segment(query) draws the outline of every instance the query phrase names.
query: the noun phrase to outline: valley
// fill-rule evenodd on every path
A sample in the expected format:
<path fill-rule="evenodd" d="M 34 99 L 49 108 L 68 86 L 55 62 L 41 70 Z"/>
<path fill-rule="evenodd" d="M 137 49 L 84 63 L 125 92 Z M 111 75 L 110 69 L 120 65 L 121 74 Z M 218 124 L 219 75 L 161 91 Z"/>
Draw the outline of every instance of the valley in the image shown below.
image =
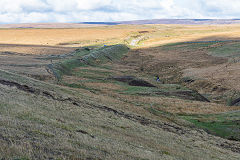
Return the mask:
<path fill-rule="evenodd" d="M 0 159 L 137 159 L 207 159 L 238 160 L 240 156 L 240 103 L 239 70 L 240 33 L 238 24 L 222 25 L 179 25 L 175 24 L 153 25 L 141 25 L 89 26 L 79 28 L 54 28 L 36 29 L 30 28 L 0 29 L 0 144 Z"/>

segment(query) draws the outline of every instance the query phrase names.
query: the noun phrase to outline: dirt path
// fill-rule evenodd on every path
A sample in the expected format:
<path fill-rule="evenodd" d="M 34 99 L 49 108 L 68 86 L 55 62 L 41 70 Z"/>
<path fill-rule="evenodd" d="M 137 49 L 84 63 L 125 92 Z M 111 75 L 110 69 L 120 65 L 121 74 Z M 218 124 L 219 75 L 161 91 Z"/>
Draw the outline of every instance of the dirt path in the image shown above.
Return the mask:
<path fill-rule="evenodd" d="M 138 45 L 139 42 L 144 39 L 144 36 L 141 36 L 137 38 L 132 40 L 130 43 L 131 46 L 135 46 Z"/>

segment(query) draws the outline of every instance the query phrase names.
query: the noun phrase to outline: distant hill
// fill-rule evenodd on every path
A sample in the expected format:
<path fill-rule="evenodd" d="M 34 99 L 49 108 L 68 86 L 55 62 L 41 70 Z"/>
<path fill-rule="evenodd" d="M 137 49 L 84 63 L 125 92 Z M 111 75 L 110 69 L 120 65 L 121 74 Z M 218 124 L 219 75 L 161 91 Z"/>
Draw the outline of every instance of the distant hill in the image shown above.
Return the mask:
<path fill-rule="evenodd" d="M 79 24 L 87 24 L 91 25 L 95 24 L 96 26 L 96 24 L 101 25 L 118 25 L 122 23 L 114 22 L 83 22 Z"/>
<path fill-rule="evenodd" d="M 154 19 L 152 20 L 145 20 L 127 21 L 118 22 L 116 23 L 125 24 L 191 24 L 200 24 L 198 25 L 205 24 L 235 24 L 240 23 L 240 19 Z"/>
<path fill-rule="evenodd" d="M 198 25 L 205 24 L 235 24 L 240 23 L 240 19 L 154 19 L 150 20 L 144 20 L 126 21 L 108 22 L 84 22 L 81 24 L 98 24 L 111 25 L 128 24 L 138 25 L 145 24 L 191 24 L 200 24 Z"/>
<path fill-rule="evenodd" d="M 21 24 L 0 24 L 0 28 L 76 28 L 93 27 L 102 25 L 104 24 L 97 24 L 99 23 L 94 24 L 76 23 L 23 23 Z"/>
<path fill-rule="evenodd" d="M 177 24 L 196 25 L 201 25 L 228 24 L 240 24 L 240 19 L 154 19 L 150 20 L 144 20 L 126 21 L 106 22 L 90 22 L 70 23 L 33 23 L 13 24 L 0 24 L 0 28 L 73 28 L 92 27 L 108 25 L 133 25 L 152 24 Z"/>

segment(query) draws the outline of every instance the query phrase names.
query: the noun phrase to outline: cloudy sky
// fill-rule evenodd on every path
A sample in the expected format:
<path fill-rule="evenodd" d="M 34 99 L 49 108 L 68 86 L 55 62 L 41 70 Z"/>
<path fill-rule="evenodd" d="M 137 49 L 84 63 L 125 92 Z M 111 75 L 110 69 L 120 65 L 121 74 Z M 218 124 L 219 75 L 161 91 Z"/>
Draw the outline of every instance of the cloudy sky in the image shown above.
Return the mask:
<path fill-rule="evenodd" d="M 240 18 L 240 0 L 0 0 L 0 23 L 17 23 L 50 22 L 70 22 L 103 21 L 118 21 L 135 20 L 150 19 L 173 18 Z"/>

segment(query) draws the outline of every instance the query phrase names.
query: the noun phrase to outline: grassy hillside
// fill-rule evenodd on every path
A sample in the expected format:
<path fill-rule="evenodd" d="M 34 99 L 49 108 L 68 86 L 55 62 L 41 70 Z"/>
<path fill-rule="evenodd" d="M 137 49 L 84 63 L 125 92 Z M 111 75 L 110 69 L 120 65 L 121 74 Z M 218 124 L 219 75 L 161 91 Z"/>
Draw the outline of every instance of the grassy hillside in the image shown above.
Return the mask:
<path fill-rule="evenodd" d="M 58 62 L 59 63 L 48 65 L 49 69 L 52 70 L 52 71 L 57 79 L 60 80 L 62 75 L 64 74 L 68 74 L 70 75 L 73 69 L 77 68 L 77 67 L 89 65 L 91 66 L 109 62 L 114 62 L 121 59 L 125 53 L 126 55 L 128 51 L 128 50 L 127 46 L 121 45 L 116 45 L 114 46 L 107 46 L 100 48 L 92 50 L 92 51 L 88 48 L 86 48 L 82 50 L 77 50 L 72 56 L 71 54 L 72 57 L 66 60 Z"/>
<path fill-rule="evenodd" d="M 193 60 L 186 59 L 189 65 L 195 68 L 190 70 L 186 68 L 186 63 L 182 64 L 178 62 L 177 67 L 181 67 L 185 71 L 185 75 L 180 74 L 183 80 L 179 79 L 179 83 L 180 83 L 187 87 L 197 90 L 207 97 L 209 100 L 228 105 L 239 105 L 239 96 L 240 96 L 238 88 L 234 87 L 229 87 L 229 85 L 234 85 L 223 79 L 227 77 L 227 75 L 233 75 L 229 80 L 234 79 L 233 71 L 237 70 L 237 68 L 231 68 L 235 65 L 238 65 L 239 61 L 239 56 L 238 49 L 239 41 L 226 40 L 228 41 L 207 41 L 189 42 L 175 43 L 162 46 L 158 49 L 168 54 L 175 52 L 177 52 L 183 57 L 187 56 L 187 53 L 192 53 Z M 239 141 L 239 114 L 238 110 L 233 112 L 229 112 L 217 114 L 206 114 L 200 115 L 196 114 L 190 114 L 182 117 L 192 123 L 196 126 L 205 130 L 209 133 L 225 138 Z M 226 74 L 225 77 L 219 77 L 219 73 L 220 75 Z M 197 71 L 205 71 L 202 73 Z M 205 77 L 208 73 L 209 77 Z M 210 66 L 209 69 L 205 67 Z M 195 55 L 193 54 L 195 51 Z"/>
<path fill-rule="evenodd" d="M 89 93 L 84 90 L 73 90 L 69 88 L 49 84 L 25 77 L 6 72 L 1 70 L 0 92 L 1 96 L 0 100 L 1 126 L 1 139 L 0 154 L 1 158 L 14 159 L 18 158 L 23 159 L 63 159 L 67 158 L 74 159 L 78 158 L 83 159 L 185 159 L 202 159 L 203 155 L 207 159 L 239 159 L 239 154 L 235 153 L 238 145 L 232 146 L 233 142 L 228 142 L 231 146 L 230 150 L 223 149 L 230 146 L 222 146 L 221 144 L 226 145 L 226 140 L 211 136 L 206 133 L 199 130 L 191 130 L 166 121 L 160 121 L 159 117 L 144 110 L 135 108 L 135 112 L 129 111 L 124 111 L 118 108 L 118 103 L 106 106 L 96 94 Z M 198 143 L 192 140 L 198 138 Z"/>
<path fill-rule="evenodd" d="M 199 115 L 195 115 L 183 116 L 183 118 L 191 122 L 197 126 L 198 127 L 204 129 L 208 132 L 215 135 L 225 138 L 238 141 L 240 140 L 239 130 L 240 132 L 239 123 L 240 119 L 239 118 L 240 112 L 238 111 L 234 111 L 236 112 L 230 112 L 219 114 Z"/>
<path fill-rule="evenodd" d="M 61 30 L 52 30 L 51 35 L 49 30 L 31 30 L 28 36 L 37 33 L 48 33 L 50 38 L 55 36 L 56 40 L 49 44 L 58 46 L 10 45 L 1 45 L 0 50 L 0 159 L 141 159 L 191 159 L 195 160 L 208 159 L 236 160 L 240 159 L 239 125 L 239 102 L 240 92 L 238 68 L 239 70 L 238 51 L 239 40 L 230 36 L 237 35 L 239 26 L 189 26 L 167 25 L 142 25 L 140 26 L 117 26 L 69 30 L 59 35 Z M 33 44 L 43 42 L 44 35 L 39 35 L 39 41 L 35 40 Z M 79 31 L 88 31 L 87 34 L 80 35 Z M 4 36 L 9 37 L 10 32 L 6 32 Z M 45 40 L 44 43 L 49 43 L 51 38 Z M 19 49 L 24 52 L 14 52 Z M 159 76 L 159 82 L 155 79 Z M 69 37 L 65 38 L 68 33 Z"/>

